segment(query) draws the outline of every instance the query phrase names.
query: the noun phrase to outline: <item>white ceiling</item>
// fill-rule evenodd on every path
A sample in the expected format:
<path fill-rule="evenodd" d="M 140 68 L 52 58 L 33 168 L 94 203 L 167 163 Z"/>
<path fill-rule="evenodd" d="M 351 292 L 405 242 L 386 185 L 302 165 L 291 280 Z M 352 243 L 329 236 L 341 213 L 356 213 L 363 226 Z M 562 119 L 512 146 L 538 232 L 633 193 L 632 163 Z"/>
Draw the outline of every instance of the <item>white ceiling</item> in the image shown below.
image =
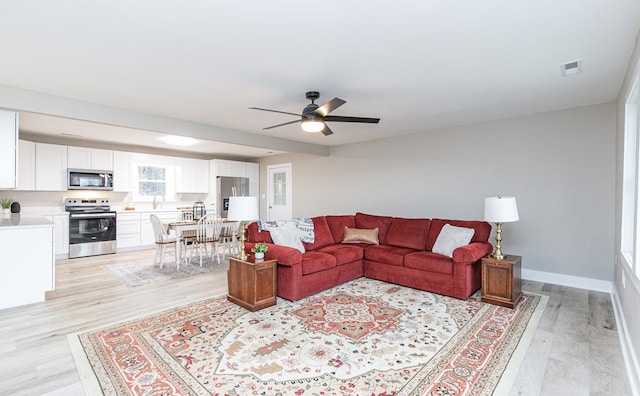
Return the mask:
<path fill-rule="evenodd" d="M 251 1 L 184 0 L 180 1 L 136 0 L 85 1 L 81 0 L 36 1 L 4 0 L 0 9 L 0 84 L 8 86 L 237 131 L 239 136 L 250 133 L 324 146 L 333 146 L 615 100 L 617 96 L 640 26 L 640 0 L 565 0 L 515 1 L 511 0 L 403 1 L 326 0 L 322 2 L 303 2 L 291 0 Z M 380 124 L 331 123 L 335 135 L 306 134 L 295 124 L 263 132 L 262 128 L 296 119 L 290 116 L 247 109 L 252 106 L 299 113 L 308 102 L 303 95 L 308 90 L 321 91 L 320 105 L 336 96 L 348 101 L 332 114 L 382 118 Z M 21 127 L 29 132 L 58 134 L 65 130 L 93 139 L 152 145 L 155 137 L 88 123 L 73 125 L 69 119 L 56 120 L 27 113 L 21 119 Z M 236 155 L 259 156 L 278 151 L 262 139 L 258 147 L 198 145 L 194 150 L 213 153 L 217 150 L 235 150 Z M 582 59 L 582 73 L 562 78 L 561 64 Z"/>

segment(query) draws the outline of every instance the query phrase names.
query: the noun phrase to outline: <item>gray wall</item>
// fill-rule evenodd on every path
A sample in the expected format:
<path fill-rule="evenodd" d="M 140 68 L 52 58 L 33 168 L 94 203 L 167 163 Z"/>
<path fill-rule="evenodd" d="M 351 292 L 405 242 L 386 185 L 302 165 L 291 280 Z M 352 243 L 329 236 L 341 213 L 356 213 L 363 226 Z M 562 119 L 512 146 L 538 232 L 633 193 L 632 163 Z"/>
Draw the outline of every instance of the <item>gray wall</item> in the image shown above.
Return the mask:
<path fill-rule="evenodd" d="M 387 215 L 414 217 L 437 217 L 459 219 L 483 219 L 483 198 L 499 194 L 516 196 L 520 214 L 520 221 L 503 225 L 503 251 L 523 256 L 523 268 L 607 281 L 612 281 L 614 249 L 614 200 L 616 108 L 614 102 L 402 137 L 331 148 L 330 157 L 286 154 L 261 159 L 261 191 L 267 193 L 266 165 L 292 162 L 293 196 L 293 217 L 329 214 L 350 214 L 358 211 Z M 349 133 L 346 127 L 336 128 L 336 133 Z M 261 213 L 267 213 L 264 198 L 261 202 Z"/>

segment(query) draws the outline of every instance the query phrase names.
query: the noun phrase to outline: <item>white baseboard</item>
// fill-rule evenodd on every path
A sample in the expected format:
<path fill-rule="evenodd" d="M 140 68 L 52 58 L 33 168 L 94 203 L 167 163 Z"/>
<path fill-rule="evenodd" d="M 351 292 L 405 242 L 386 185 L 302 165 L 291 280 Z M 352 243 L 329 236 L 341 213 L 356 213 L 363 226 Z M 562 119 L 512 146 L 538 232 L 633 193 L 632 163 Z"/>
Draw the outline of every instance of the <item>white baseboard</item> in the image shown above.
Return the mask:
<path fill-rule="evenodd" d="M 525 269 L 521 269 L 521 278 L 523 279 L 558 285 L 590 290 L 608 293 L 612 293 L 613 289 L 613 285 L 611 281 L 606 281 L 595 279 L 562 274 Z"/>
<path fill-rule="evenodd" d="M 631 337 L 629 333 L 621 304 L 615 289 L 614 289 L 612 295 L 614 313 L 623 356 L 630 384 L 632 395 L 636 396 L 640 396 L 640 365 L 631 343 Z"/>

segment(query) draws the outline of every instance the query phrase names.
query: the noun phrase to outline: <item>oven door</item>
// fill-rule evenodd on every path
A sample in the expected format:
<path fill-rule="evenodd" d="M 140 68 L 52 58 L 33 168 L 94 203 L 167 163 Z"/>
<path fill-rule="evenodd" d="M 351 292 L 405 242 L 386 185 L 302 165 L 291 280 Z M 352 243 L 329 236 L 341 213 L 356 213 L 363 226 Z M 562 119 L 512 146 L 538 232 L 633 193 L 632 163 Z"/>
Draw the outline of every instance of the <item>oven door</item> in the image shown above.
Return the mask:
<path fill-rule="evenodd" d="M 116 245 L 116 212 L 83 212 L 81 213 L 70 213 L 69 224 L 69 257 L 71 258 L 102 254 L 115 253 Z"/>

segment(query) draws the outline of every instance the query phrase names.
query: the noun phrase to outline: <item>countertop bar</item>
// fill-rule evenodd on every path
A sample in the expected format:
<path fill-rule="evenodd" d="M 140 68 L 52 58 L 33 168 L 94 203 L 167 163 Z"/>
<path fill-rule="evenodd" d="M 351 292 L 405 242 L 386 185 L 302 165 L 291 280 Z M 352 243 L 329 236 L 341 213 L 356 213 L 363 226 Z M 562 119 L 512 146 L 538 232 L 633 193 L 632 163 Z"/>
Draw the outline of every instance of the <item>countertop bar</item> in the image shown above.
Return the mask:
<path fill-rule="evenodd" d="M 54 223 L 44 217 L 36 216 L 24 216 L 20 214 L 12 214 L 8 215 L 3 215 L 0 219 L 0 229 L 23 228 L 36 227 L 40 227 L 47 226 L 54 227 Z"/>

